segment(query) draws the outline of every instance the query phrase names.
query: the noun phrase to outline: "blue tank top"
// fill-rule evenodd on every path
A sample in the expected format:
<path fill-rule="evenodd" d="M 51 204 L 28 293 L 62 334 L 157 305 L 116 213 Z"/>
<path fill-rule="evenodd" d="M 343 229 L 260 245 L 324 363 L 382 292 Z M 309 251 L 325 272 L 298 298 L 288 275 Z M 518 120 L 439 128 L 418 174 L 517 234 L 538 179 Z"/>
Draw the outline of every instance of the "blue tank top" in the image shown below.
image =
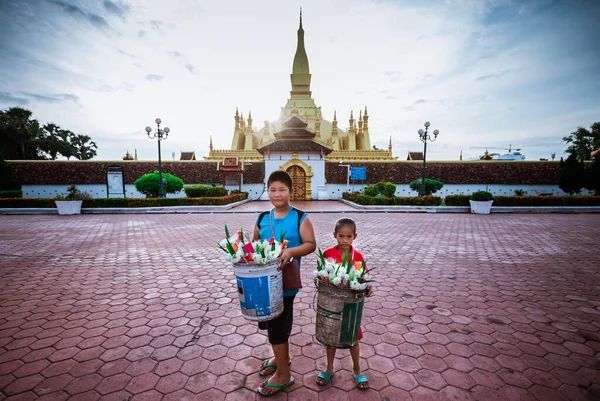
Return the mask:
<path fill-rule="evenodd" d="M 268 215 L 263 217 L 260 223 L 259 232 L 261 240 L 267 240 L 274 236 L 275 239 L 279 241 L 281 234 L 285 233 L 284 239 L 289 240 L 288 247 L 295 247 L 301 245 L 301 239 L 299 231 L 299 227 L 306 216 L 306 212 L 298 221 L 298 212 L 294 207 L 290 205 L 290 209 L 287 215 L 282 218 L 275 218 L 274 213 L 274 208 L 270 211 Z M 296 295 L 299 291 L 299 289 L 292 289 L 290 290 L 284 290 L 282 295 L 287 296 Z M 301 265 L 301 257 L 297 257 L 297 259 L 300 267 Z M 258 224 L 258 217 L 256 222 Z"/>

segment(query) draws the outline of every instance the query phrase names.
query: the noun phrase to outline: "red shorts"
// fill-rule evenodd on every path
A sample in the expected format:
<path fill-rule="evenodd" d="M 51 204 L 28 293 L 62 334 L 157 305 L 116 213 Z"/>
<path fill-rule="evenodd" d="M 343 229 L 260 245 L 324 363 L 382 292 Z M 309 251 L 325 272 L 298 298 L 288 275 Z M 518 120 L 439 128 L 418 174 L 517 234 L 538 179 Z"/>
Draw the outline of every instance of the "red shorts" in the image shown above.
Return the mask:
<path fill-rule="evenodd" d="M 360 328 L 359 331 L 359 335 L 358 340 L 362 340 L 363 336 L 362 328 Z"/>

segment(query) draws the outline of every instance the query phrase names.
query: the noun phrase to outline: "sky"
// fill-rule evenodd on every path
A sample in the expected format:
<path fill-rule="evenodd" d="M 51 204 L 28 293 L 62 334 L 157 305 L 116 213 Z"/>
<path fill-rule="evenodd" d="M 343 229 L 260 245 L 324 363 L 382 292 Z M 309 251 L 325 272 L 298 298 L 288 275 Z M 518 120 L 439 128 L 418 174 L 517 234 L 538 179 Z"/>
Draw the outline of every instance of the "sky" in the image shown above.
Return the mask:
<path fill-rule="evenodd" d="M 325 118 L 331 120 L 336 110 L 340 128 L 346 130 L 350 113 L 368 106 L 371 144 L 386 149 L 391 136 L 394 156 L 405 160 L 408 151 L 423 151 L 417 132 L 426 120 L 441 133 L 427 148 L 427 160 L 457 160 L 462 149 L 464 160 L 476 157 L 486 150 L 503 154 L 509 146 L 520 149 L 529 160 L 564 156 L 563 136 L 600 120 L 600 0 L 318 0 L 290 1 L 268 0 L 137 0 L 0 0 L 0 110 L 16 106 L 27 108 L 41 124 L 51 122 L 79 134 L 89 135 L 99 148 L 96 160 L 120 160 L 126 151 L 138 153 L 139 160 L 157 160 L 157 141 L 149 139 L 143 129 L 159 117 L 171 131 L 167 140 L 161 143 L 163 160 L 179 159 L 180 151 L 195 151 L 197 159 L 208 155 L 210 136 L 215 149 L 230 149 L 236 106 L 246 117 L 249 110 L 258 129 L 265 120 L 277 120 L 291 90 L 290 75 L 296 47 L 299 11 L 302 6 L 306 50 L 312 76 L 311 91 Z"/>

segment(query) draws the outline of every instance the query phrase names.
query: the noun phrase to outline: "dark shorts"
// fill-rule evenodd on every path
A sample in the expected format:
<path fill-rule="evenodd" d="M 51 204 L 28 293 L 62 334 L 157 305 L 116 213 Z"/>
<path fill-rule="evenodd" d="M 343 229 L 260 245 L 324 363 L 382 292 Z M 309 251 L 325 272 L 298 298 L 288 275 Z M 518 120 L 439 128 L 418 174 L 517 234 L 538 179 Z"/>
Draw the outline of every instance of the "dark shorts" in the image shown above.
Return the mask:
<path fill-rule="evenodd" d="M 293 322 L 293 303 L 296 295 L 291 296 L 283 296 L 284 306 L 283 313 L 276 318 L 265 322 L 259 322 L 258 325 L 260 330 L 267 330 L 268 334 L 269 343 L 273 345 L 279 345 L 287 342 L 291 333 Z"/>

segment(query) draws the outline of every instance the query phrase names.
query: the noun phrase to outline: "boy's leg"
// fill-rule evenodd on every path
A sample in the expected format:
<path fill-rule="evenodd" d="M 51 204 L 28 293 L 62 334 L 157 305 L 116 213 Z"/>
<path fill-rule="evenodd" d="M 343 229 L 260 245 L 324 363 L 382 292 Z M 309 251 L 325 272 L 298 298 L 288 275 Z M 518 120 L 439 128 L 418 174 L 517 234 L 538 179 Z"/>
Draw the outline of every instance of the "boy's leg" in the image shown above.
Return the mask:
<path fill-rule="evenodd" d="M 359 342 L 357 342 L 350 350 L 351 355 L 353 363 L 353 373 L 355 378 L 361 375 L 360 361 L 360 357 Z M 356 384 L 361 389 L 368 389 L 369 385 L 368 381 L 364 381 Z"/>
<path fill-rule="evenodd" d="M 334 372 L 334 360 L 336 352 L 336 348 L 327 346 L 326 351 L 327 363 L 325 371 L 325 372 L 329 375 L 330 379 Z M 329 380 L 321 376 L 317 376 L 317 384 L 322 385 L 326 385 Z"/>
<path fill-rule="evenodd" d="M 332 375 L 334 371 L 334 360 L 336 353 L 336 348 L 328 346 L 326 351 L 327 355 L 327 363 L 326 372 L 330 375 Z"/>
<path fill-rule="evenodd" d="M 289 364 L 290 360 L 289 353 L 289 335 L 290 337 L 293 321 L 293 306 L 294 296 L 284 297 L 284 311 L 279 317 L 267 322 L 269 341 L 272 347 L 274 356 L 274 361 L 277 366 L 275 373 L 268 381 L 270 383 L 284 385 L 291 381 L 291 372 Z M 259 392 L 266 394 L 277 392 L 277 388 L 271 387 L 266 387 L 261 384 Z"/>

